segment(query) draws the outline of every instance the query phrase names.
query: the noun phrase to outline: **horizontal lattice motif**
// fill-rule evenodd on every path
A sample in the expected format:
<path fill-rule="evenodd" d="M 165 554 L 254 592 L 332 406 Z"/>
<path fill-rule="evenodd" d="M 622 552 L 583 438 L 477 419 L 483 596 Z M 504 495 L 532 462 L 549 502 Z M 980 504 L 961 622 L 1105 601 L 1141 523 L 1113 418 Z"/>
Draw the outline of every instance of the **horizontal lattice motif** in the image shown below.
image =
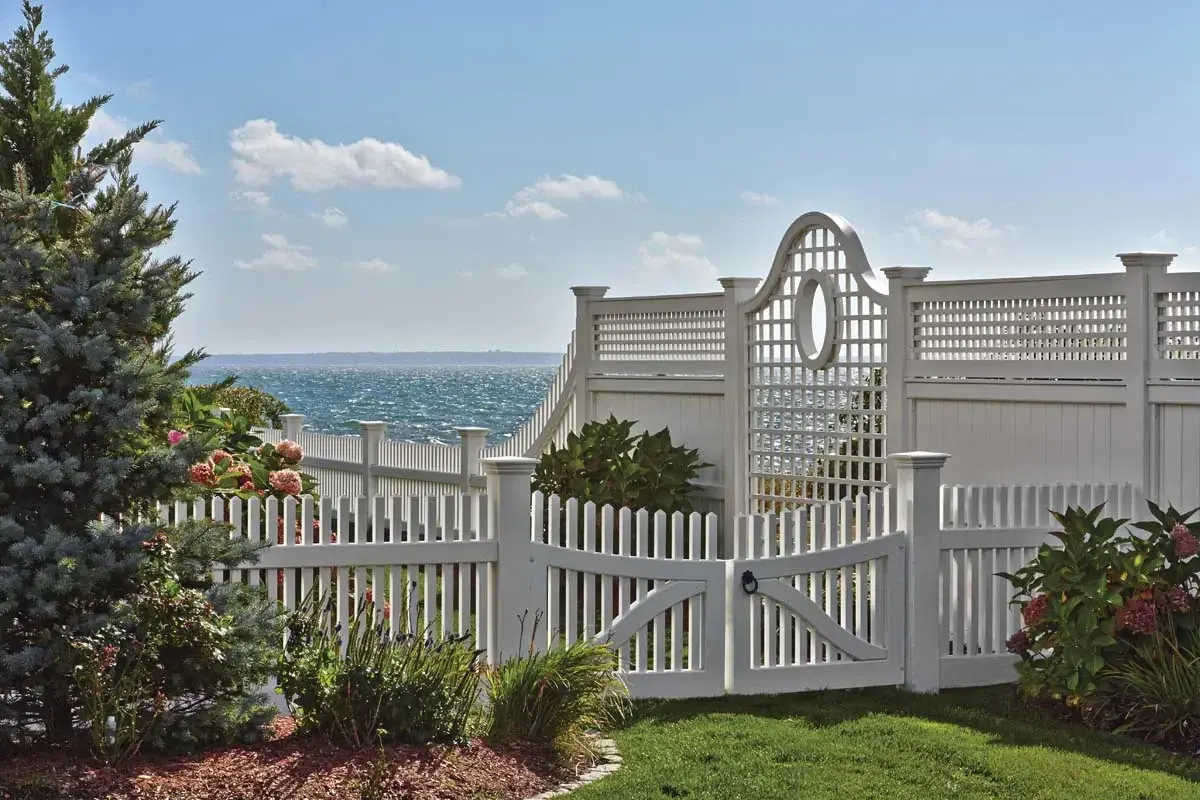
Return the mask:
<path fill-rule="evenodd" d="M 912 303 L 913 333 L 911 358 L 922 361 L 1124 361 L 1128 329 L 1124 297 L 1118 296 L 1088 296 L 1084 297 L 1018 298 L 966 300 L 929 300 Z"/>
<path fill-rule="evenodd" d="M 598 361 L 723 361 L 725 349 L 725 324 L 723 308 L 690 310 L 604 313 L 594 315 L 594 354 Z"/>
<path fill-rule="evenodd" d="M 1157 330 L 1155 344 L 1158 357 L 1165 360 L 1200 360 L 1200 291 L 1172 291 L 1155 295 Z"/>

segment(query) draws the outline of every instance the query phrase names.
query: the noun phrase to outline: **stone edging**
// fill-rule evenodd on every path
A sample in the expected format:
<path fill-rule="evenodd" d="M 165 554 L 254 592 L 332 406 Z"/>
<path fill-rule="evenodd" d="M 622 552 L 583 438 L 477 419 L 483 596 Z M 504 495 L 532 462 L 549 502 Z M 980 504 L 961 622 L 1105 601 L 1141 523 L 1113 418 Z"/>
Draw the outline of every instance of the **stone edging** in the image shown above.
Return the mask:
<path fill-rule="evenodd" d="M 548 800 L 565 795 L 581 787 L 599 780 L 618 771 L 621 767 L 622 761 L 615 742 L 610 739 L 598 739 L 595 743 L 595 748 L 600 758 L 600 762 L 578 778 L 534 797 L 529 800 Z"/>

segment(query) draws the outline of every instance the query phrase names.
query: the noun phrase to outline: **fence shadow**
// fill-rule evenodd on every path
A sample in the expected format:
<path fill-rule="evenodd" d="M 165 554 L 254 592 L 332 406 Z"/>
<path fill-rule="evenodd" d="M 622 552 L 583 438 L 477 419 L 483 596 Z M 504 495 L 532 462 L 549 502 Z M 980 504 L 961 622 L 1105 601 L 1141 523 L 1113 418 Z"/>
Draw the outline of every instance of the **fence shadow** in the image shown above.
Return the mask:
<path fill-rule="evenodd" d="M 989 736 L 991 743 L 1014 747 L 1036 747 L 1069 752 L 1110 762 L 1200 781 L 1200 759 L 1190 762 L 1163 749 L 1127 737 L 1084 729 L 1043 710 L 1031 708 L 1020 702 L 1014 685 L 944 691 L 939 695 L 916 695 L 892 688 L 861 689 L 779 695 L 753 695 L 691 700 L 638 700 L 629 723 L 673 723 L 713 714 L 737 714 L 772 719 L 793 719 L 818 729 L 838 726 L 876 714 L 885 714 L 965 727 Z"/>

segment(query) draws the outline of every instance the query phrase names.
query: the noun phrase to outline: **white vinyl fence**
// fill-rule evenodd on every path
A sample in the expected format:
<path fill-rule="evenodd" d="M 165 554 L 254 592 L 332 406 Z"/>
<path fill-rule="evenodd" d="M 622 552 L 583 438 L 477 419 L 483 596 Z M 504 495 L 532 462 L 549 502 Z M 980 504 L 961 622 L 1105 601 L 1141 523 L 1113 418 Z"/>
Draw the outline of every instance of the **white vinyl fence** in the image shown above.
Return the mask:
<path fill-rule="evenodd" d="M 765 693 L 902 684 L 917 692 L 1015 681 L 1014 657 L 1005 651 L 1005 641 L 1020 628 L 1019 612 L 1009 604 L 1013 589 L 994 573 L 1023 567 L 1042 544 L 1055 544 L 1050 510 L 1107 503 L 1106 516 L 1145 517 L 1139 490 L 1129 485 L 974 487 L 940 485 L 942 454 L 914 453 L 891 456 L 896 485 L 870 494 L 781 513 L 738 516 L 733 558 L 718 558 L 719 520 L 715 514 L 689 515 L 605 507 L 531 492 L 532 459 L 504 457 L 484 461 L 487 491 L 454 496 L 203 501 L 160 508 L 164 523 L 204 517 L 229 522 L 235 534 L 270 542 L 257 566 L 218 571 L 216 579 L 260 585 L 291 610 L 313 586 L 332 596 L 343 628 L 361 601 L 383 610 L 388 632 L 469 635 L 492 664 L 530 648 L 588 640 L 608 643 L 618 651 L 621 673 L 637 697 L 713 696 L 728 693 Z"/>

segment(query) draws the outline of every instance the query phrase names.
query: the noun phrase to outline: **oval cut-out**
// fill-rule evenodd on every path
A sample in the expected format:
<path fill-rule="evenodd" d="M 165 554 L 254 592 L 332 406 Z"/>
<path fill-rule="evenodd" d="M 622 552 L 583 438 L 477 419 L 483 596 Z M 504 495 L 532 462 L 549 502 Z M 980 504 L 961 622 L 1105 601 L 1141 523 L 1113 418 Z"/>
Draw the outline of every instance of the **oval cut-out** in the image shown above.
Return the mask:
<path fill-rule="evenodd" d="M 836 311 L 833 282 L 827 273 L 817 270 L 807 270 L 799 275 L 794 302 L 793 333 L 798 359 L 808 369 L 821 369 L 835 357 L 837 342 L 836 335 Z M 824 309 L 823 325 L 814 325 L 815 309 L 818 296 L 823 301 Z M 815 331 L 818 326 L 822 329 L 820 335 Z"/>

